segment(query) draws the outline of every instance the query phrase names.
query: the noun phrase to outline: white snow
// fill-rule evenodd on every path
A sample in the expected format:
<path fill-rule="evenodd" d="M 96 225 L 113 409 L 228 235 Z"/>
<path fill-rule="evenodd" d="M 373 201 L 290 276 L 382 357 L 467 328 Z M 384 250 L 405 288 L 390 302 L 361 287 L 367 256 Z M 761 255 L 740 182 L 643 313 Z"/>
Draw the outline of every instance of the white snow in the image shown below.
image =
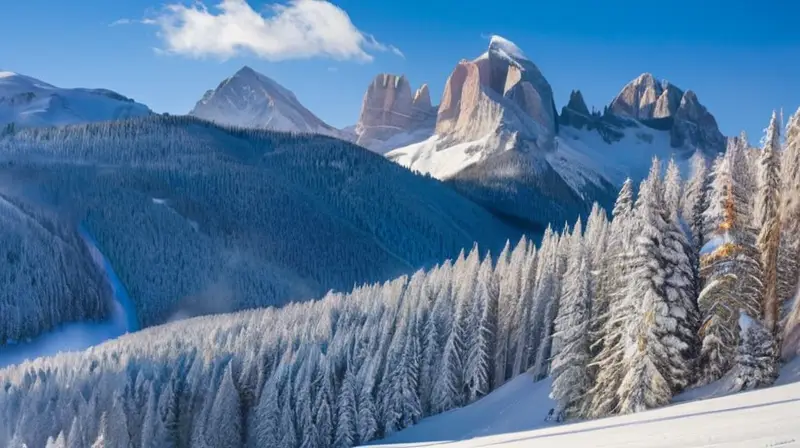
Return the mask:
<path fill-rule="evenodd" d="M 548 397 L 550 381 L 534 383 L 529 375 L 522 375 L 483 399 L 469 406 L 429 418 L 378 443 L 382 446 L 407 447 L 438 446 L 445 448 L 496 447 L 500 448 L 535 447 L 774 447 L 800 446 L 800 382 L 800 358 L 784 366 L 775 387 L 706 400 L 677 404 L 641 413 L 569 424 L 554 424 L 543 420 L 554 404 Z M 713 396 L 707 393 L 693 395 L 692 399 Z M 706 392 L 715 385 L 706 386 Z"/>
<path fill-rule="evenodd" d="M 522 50 L 515 44 L 509 40 L 499 35 L 493 35 L 490 40 L 490 46 L 489 44 L 490 51 L 494 51 L 503 54 L 512 59 L 519 60 L 525 60 L 527 59 Z"/>
<path fill-rule="evenodd" d="M 13 122 L 21 126 L 40 126 L 63 125 L 99 121 L 113 120 L 152 114 L 149 108 L 126 98 L 112 91 L 101 89 L 65 89 L 56 87 L 34 78 L 4 70 L 0 75 L 0 125 Z"/>
<path fill-rule="evenodd" d="M 490 134 L 478 140 L 448 146 L 439 135 L 434 135 L 426 140 L 387 153 L 386 157 L 399 164 L 421 173 L 426 173 L 443 180 L 453 176 L 468 166 L 483 159 L 489 151 L 497 151 L 496 146 L 498 142 L 494 139 L 494 135 Z M 498 150 L 506 150 L 511 148 L 507 146 Z"/>
<path fill-rule="evenodd" d="M 325 123 L 302 105 L 293 93 L 270 78 L 245 66 L 231 77 L 225 80 L 214 90 L 208 91 L 188 114 L 220 124 L 249 128 L 321 134 L 347 139 L 347 135 Z"/>
<path fill-rule="evenodd" d="M 80 233 L 96 265 L 103 271 L 112 290 L 113 301 L 110 305 L 111 311 L 109 320 L 101 322 L 76 322 L 65 324 L 47 333 L 27 341 L 20 341 L 0 347 L 0 368 L 11 365 L 20 363 L 28 359 L 33 359 L 45 356 L 51 356 L 61 352 L 74 351 L 80 351 L 138 329 L 138 323 L 135 307 L 124 286 L 108 261 L 99 249 L 95 240 L 85 229 L 81 228 Z"/>

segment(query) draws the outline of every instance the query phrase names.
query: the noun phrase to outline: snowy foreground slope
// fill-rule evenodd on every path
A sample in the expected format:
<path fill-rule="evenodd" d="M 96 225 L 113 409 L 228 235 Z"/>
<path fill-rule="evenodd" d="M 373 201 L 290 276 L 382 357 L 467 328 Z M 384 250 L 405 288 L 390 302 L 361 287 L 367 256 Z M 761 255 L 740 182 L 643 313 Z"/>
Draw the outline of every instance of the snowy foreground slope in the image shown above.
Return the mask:
<path fill-rule="evenodd" d="M 560 424 L 544 421 L 545 416 L 554 403 L 549 399 L 550 381 L 534 382 L 529 375 L 522 375 L 483 399 L 467 407 L 429 418 L 377 444 L 388 447 L 427 447 L 431 446 L 461 448 L 496 447 L 776 447 L 800 447 L 800 383 L 792 382 L 797 380 L 800 364 L 796 361 L 784 367 L 776 386 L 770 388 L 718 398 L 682 403 L 646 412 L 571 424 Z"/>

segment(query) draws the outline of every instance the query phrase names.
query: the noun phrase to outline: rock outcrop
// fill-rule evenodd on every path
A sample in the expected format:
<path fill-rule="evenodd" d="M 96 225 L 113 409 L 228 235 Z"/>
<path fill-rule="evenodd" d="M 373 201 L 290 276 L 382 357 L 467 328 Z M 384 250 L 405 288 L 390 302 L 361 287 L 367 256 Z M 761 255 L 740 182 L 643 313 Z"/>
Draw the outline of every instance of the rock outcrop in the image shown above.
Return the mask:
<path fill-rule="evenodd" d="M 570 98 L 567 105 L 563 107 L 560 115 L 559 116 L 559 123 L 562 125 L 571 126 L 580 129 L 588 126 L 593 120 L 592 114 L 589 110 L 586 104 L 582 94 L 579 90 L 573 90 L 570 95 Z"/>
<path fill-rule="evenodd" d="M 601 176 L 584 176 L 588 169 L 578 160 L 571 157 L 567 163 L 560 153 L 557 137 L 559 129 L 552 88 L 539 69 L 514 43 L 494 35 L 485 53 L 473 60 L 463 60 L 458 63 L 447 80 L 438 111 L 434 135 L 424 141 L 393 150 L 385 155 L 390 159 L 413 170 L 429 174 L 450 184 L 459 192 L 497 214 L 521 226 L 541 231 L 550 223 L 572 221 L 576 215 L 588 212 L 592 201 L 596 200 L 606 205 L 610 204 L 617 190 Z M 574 106 L 588 114 L 584 102 L 583 107 Z"/>
<path fill-rule="evenodd" d="M 609 111 L 614 114 L 635 119 L 650 127 L 669 131 L 673 147 L 682 147 L 697 148 L 710 153 L 722 151 L 725 147 L 726 139 L 720 131 L 713 115 L 699 102 L 695 93 L 691 91 L 685 91 L 666 81 L 657 80 L 652 74 L 645 73 L 626 85 L 610 104 Z"/>
<path fill-rule="evenodd" d="M 400 145 L 410 144 L 414 136 L 421 134 L 416 141 L 429 137 L 433 131 L 436 109 L 432 106 L 429 89 L 426 84 L 422 86 L 412 95 L 411 87 L 406 77 L 389 74 L 380 74 L 373 80 L 364 96 L 359 121 L 355 127 L 356 143 L 377 152 L 385 152 L 386 143 L 398 139 Z"/>

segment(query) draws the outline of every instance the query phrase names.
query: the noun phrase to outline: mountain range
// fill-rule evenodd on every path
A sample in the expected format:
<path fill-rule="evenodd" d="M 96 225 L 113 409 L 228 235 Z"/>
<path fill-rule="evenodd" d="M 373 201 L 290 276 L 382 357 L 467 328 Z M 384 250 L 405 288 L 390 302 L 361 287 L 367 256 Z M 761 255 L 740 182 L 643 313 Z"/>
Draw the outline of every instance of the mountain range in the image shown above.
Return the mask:
<path fill-rule="evenodd" d="M 382 280 L 451 257 L 475 242 L 491 250 L 523 230 L 536 237 L 551 223 L 557 225 L 586 214 L 594 201 L 608 207 L 625 178 L 643 179 L 654 156 L 684 161 L 697 150 L 712 158 L 727 144 L 714 119 L 694 93 L 645 73 L 628 83 L 603 111 L 590 111 L 579 90 L 558 113 L 549 81 L 520 48 L 496 35 L 479 57 L 460 61 L 451 72 L 437 107 L 426 84 L 414 89 L 404 75 L 378 74 L 366 89 L 358 122 L 345 130 L 331 127 L 302 105 L 291 91 L 246 66 L 205 94 L 185 118 L 159 117 L 142 104 L 104 89 L 62 89 L 23 75 L 0 71 L 0 75 L 0 143 L 4 156 L 0 207 L 13 239 L 38 248 L 19 265 L 16 256 L 7 257 L 12 268 L 35 276 L 11 275 L 20 289 L 8 288 L 0 306 L 19 319 L 0 336 L 0 340 L 29 337 L 70 320 L 103 317 L 109 292 L 84 249 L 77 223 L 94 236 L 134 297 L 143 326 L 164 322 L 179 310 L 190 315 L 217 312 L 217 304 L 205 302 L 204 288 L 221 288 L 228 299 L 224 311 L 315 297 L 330 288 L 343 290 L 357 283 Z M 49 300 L 30 309 L 49 309 L 46 319 L 32 320 L 20 307 L 20 301 L 36 301 L 22 285 L 28 281 L 54 292 Z M 69 260 L 74 272 L 67 276 L 50 276 L 25 269 L 25 262 L 42 267 L 56 259 Z M 139 116 L 151 118 L 41 130 L 19 128 L 113 120 Z M 389 161 L 438 179 L 450 186 L 407 172 Z M 95 293 L 75 297 L 76 284 Z M 308 226 L 323 231 L 312 238 L 302 230 Z M 281 137 L 266 131 L 291 131 L 297 135 Z M 167 260 L 203 260 L 199 266 Z M 257 207 L 245 200 L 257 190 Z M 163 235 L 172 235 L 169 243 L 158 243 Z M 143 223 L 158 222 L 158 230 Z M 322 251 L 310 258 L 301 254 Z"/>
<path fill-rule="evenodd" d="M 475 59 L 460 61 L 449 76 L 437 106 L 426 83 L 415 89 L 404 75 L 381 73 L 367 86 L 357 124 L 335 130 L 301 105 L 293 94 L 269 78 L 245 67 L 205 95 L 189 114 L 220 123 L 242 127 L 318 133 L 352 141 L 410 169 L 437 177 L 499 216 L 525 227 L 541 229 L 550 223 L 569 221 L 577 214 L 585 215 L 594 201 L 608 207 L 625 177 L 643 178 L 653 156 L 678 159 L 682 164 L 697 150 L 712 158 L 726 147 L 727 139 L 720 131 L 712 114 L 700 103 L 696 94 L 646 73 L 629 82 L 602 111 L 591 112 L 579 90 L 573 91 L 567 104 L 558 113 L 550 82 L 515 43 L 494 35 L 485 51 Z"/>

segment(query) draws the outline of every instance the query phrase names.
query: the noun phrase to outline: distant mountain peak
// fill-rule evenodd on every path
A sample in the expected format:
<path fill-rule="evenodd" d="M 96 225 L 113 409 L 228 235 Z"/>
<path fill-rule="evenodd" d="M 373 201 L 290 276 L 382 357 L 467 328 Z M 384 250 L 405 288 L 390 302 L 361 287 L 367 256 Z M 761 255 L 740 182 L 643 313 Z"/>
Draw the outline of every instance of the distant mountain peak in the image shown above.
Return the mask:
<path fill-rule="evenodd" d="M 13 122 L 21 126 L 43 126 L 64 125 L 100 121 L 116 120 L 153 114 L 148 107 L 116 92 L 100 88 L 60 88 L 32 77 L 7 70 L 0 70 L 0 125 Z"/>
<path fill-rule="evenodd" d="M 616 115 L 636 119 L 649 126 L 659 121 L 658 127 L 662 129 L 666 125 L 671 134 L 671 140 L 674 147 L 688 146 L 714 152 L 724 151 L 726 139 L 721 133 L 714 117 L 699 101 L 694 91 L 682 89 L 667 81 L 658 79 L 650 73 L 643 73 L 625 86 L 610 104 L 609 110 Z M 669 123 L 662 123 L 667 119 Z"/>
<path fill-rule="evenodd" d="M 321 134 L 339 137 L 340 132 L 325 123 L 301 104 L 294 93 L 267 76 L 245 65 L 230 77 L 222 81 L 217 88 L 207 91 L 189 114 L 194 116 L 221 124 L 248 128 Z"/>

